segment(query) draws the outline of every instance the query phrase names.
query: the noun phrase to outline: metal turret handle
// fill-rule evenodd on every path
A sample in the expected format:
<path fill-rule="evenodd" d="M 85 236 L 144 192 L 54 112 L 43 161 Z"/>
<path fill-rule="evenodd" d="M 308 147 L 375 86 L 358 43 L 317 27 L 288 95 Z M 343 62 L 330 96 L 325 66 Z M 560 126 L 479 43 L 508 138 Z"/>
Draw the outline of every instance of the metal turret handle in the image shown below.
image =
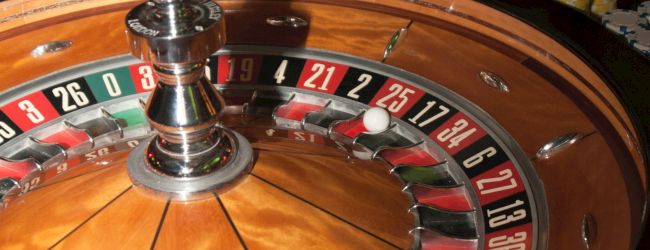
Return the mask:
<path fill-rule="evenodd" d="M 140 59 L 151 62 L 159 80 L 149 99 L 145 108 L 146 115 L 153 128 L 158 132 L 158 136 L 152 141 L 146 151 L 147 166 L 156 173 L 173 177 L 194 177 L 208 174 L 218 169 L 224 165 L 232 152 L 232 143 L 225 139 L 222 129 L 215 126 L 225 105 L 223 98 L 213 85 L 206 79 L 204 66 L 208 57 L 224 46 L 226 39 L 222 8 L 211 0 L 151 0 L 134 8 L 126 17 L 127 34 L 132 54 Z"/>

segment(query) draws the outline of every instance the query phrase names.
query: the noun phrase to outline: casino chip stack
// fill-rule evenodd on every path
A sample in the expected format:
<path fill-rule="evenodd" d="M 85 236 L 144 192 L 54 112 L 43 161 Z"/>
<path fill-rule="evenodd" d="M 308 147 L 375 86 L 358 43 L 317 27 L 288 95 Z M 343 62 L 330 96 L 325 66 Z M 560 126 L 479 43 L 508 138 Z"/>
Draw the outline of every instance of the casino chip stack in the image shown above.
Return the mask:
<path fill-rule="evenodd" d="M 649 22 L 650 24 L 650 1 L 646 1 L 644 2 L 643 2 L 639 5 L 637 10 L 640 15 L 645 18 L 646 18 L 647 22 Z"/>
<path fill-rule="evenodd" d="M 642 29 L 642 30 L 630 32 L 630 33 L 626 35 L 626 37 L 630 44 L 631 45 L 642 53 L 647 56 L 650 56 L 650 30 L 646 29 Z"/>
<path fill-rule="evenodd" d="M 602 24 L 606 26 L 609 29 L 619 34 L 624 35 L 629 33 L 633 31 L 638 31 L 643 29 L 643 27 L 647 26 L 648 22 L 647 18 L 642 18 L 638 12 L 632 10 L 616 9 L 606 13 L 602 18 Z"/>
<path fill-rule="evenodd" d="M 614 9 L 616 9 L 617 1 L 615 0 L 593 0 L 592 4 L 590 8 L 591 13 L 601 16 L 606 13 Z"/>

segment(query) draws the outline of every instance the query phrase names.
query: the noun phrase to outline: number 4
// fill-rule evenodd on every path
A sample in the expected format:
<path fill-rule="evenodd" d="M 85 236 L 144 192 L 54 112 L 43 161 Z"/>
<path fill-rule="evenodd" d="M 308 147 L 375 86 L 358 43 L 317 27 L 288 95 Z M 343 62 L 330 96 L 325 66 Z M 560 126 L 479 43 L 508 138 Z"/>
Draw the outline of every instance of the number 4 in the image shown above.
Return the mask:
<path fill-rule="evenodd" d="M 285 79 L 285 72 L 288 64 L 288 60 L 283 60 L 280 64 L 274 75 L 274 79 L 276 79 L 276 84 L 282 84 L 282 83 Z"/>

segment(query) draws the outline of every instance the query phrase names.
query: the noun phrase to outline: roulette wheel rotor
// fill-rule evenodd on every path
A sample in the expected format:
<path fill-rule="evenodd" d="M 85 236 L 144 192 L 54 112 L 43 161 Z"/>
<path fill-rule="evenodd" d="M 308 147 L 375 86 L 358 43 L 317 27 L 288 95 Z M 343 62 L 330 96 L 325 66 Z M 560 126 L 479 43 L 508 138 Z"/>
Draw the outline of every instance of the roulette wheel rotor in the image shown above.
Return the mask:
<path fill-rule="evenodd" d="M 641 236 L 646 200 L 646 154 L 643 133 L 627 105 L 587 61 L 532 26 L 486 4 L 474 2 L 450 4 L 443 1 L 388 2 L 356 1 L 272 1 L 222 1 L 225 35 L 194 25 L 177 26 L 182 30 L 192 30 L 194 36 L 158 40 L 146 23 L 124 21 L 134 1 L 51 4 L 13 15 L 7 18 L 25 17 L 28 23 L 1 22 L 0 45 L 18 47 L 2 56 L 14 73 L 0 74 L 5 91 L 0 107 L 0 150 L 4 177 L 2 224 L 3 245 L 18 248 L 62 248 L 121 245 L 137 248 L 286 248 L 309 247 L 463 249 L 617 249 L 633 247 Z M 253 169 L 242 163 L 241 181 L 233 181 L 228 189 L 198 188 L 204 195 L 197 198 L 160 192 L 151 194 L 147 189 L 161 190 L 156 181 L 137 181 L 132 169 L 154 169 L 151 173 L 188 183 L 228 168 L 228 162 L 194 176 L 183 176 L 184 165 L 177 171 L 155 171 L 156 158 L 145 159 L 145 146 L 157 129 L 163 139 L 152 143 L 171 141 L 187 160 L 187 148 L 211 148 L 222 135 L 218 131 L 232 131 L 229 142 L 250 142 Z M 182 93 L 194 93 L 188 85 L 207 90 L 182 101 L 152 103 L 153 97 L 170 98 L 154 82 L 200 82 L 172 87 Z M 211 110 L 196 131 L 181 123 L 194 110 Z M 378 108 L 391 115 L 388 124 L 374 127 L 364 124 Z M 183 1 L 207 5 L 186 11 L 215 18 L 211 1 Z M 33 57 L 31 51 L 43 43 L 62 50 Z M 125 25 L 131 25 L 131 44 L 123 42 Z M 167 5 L 175 1 L 150 1 L 146 6 Z M 125 54 L 130 52 L 154 64 L 142 63 Z M 184 47 L 195 53 L 163 49 Z M 40 212 L 52 211 L 45 219 Z M 189 109 L 177 109 L 181 103 Z"/>

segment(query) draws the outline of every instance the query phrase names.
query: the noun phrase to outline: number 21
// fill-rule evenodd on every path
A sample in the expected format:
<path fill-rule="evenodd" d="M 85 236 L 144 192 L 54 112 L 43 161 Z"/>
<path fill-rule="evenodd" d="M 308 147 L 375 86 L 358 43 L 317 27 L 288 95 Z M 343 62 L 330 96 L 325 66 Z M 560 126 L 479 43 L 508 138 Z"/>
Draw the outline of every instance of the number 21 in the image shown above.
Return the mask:
<path fill-rule="evenodd" d="M 334 72 L 335 68 L 334 66 L 326 67 L 324 64 L 316 63 L 312 66 L 311 71 L 315 73 L 305 81 L 304 86 L 306 87 L 314 89 L 318 87 L 313 83 L 316 79 L 322 75 L 324 71 L 327 71 L 327 76 L 326 74 L 325 78 L 318 88 L 320 90 L 328 91 L 327 86 L 329 83 L 331 79 Z"/>

